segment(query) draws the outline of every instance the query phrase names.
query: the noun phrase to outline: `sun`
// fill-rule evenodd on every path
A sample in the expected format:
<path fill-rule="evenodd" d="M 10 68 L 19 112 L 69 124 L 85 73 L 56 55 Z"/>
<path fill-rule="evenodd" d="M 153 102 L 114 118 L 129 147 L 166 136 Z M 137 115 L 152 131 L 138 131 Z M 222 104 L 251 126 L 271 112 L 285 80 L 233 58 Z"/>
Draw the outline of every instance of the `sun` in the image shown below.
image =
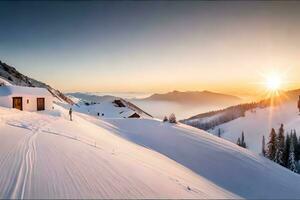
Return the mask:
<path fill-rule="evenodd" d="M 272 91 L 276 91 L 280 90 L 282 83 L 282 78 L 277 74 L 274 73 L 269 75 L 266 78 L 266 86 L 268 90 Z"/>

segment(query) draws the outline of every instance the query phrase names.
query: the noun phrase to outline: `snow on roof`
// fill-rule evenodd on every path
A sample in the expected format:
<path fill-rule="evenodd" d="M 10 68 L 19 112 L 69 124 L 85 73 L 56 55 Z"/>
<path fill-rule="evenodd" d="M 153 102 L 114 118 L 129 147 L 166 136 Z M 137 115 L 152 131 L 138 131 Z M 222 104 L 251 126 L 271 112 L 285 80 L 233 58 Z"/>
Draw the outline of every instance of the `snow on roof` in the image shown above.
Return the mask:
<path fill-rule="evenodd" d="M 126 118 L 134 114 L 136 112 L 132 110 L 127 109 L 129 110 L 125 111 L 124 111 L 121 113 L 120 114 L 121 117 L 125 117 Z"/>
<path fill-rule="evenodd" d="M 47 89 L 43 88 L 33 87 L 13 86 L 14 85 L 3 85 L 5 86 L 0 86 L 0 96 L 9 96 L 13 95 L 26 96 L 52 96 Z"/>

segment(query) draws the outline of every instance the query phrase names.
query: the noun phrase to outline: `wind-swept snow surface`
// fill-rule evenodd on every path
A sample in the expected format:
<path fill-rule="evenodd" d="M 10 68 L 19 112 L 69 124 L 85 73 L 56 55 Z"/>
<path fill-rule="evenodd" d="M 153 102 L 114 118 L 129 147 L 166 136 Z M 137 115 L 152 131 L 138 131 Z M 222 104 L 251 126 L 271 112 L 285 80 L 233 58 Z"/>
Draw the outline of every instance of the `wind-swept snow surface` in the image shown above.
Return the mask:
<path fill-rule="evenodd" d="M 0 198 L 131 198 L 238 198 L 239 196 L 229 192 L 170 159 L 160 154 L 123 139 L 107 130 L 91 123 L 74 114 L 72 122 L 68 120 L 67 111 L 59 107 L 50 112 L 29 113 L 0 107 Z M 288 191 L 293 192 L 293 188 Z"/>
<path fill-rule="evenodd" d="M 202 177 L 210 181 L 228 191 L 244 198 L 300 198 L 300 192 L 299 188 L 300 182 L 300 176 L 272 162 L 267 159 L 240 147 L 232 143 L 195 128 L 180 124 L 176 125 L 150 119 L 106 119 L 106 123 L 95 119 L 94 122 L 100 126 L 108 128 L 115 132 L 132 141 L 161 153 L 192 170 Z"/>

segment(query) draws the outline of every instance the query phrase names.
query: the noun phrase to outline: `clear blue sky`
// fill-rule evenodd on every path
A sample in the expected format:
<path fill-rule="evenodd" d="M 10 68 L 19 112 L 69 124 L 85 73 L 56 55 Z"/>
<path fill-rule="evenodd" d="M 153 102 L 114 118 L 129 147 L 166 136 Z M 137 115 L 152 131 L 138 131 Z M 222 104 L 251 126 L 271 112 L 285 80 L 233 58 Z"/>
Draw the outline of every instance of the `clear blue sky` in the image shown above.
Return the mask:
<path fill-rule="evenodd" d="M 231 2 L 213 1 L 209 2 L 203 1 L 90 1 L 20 2 L 14 1 L 8 2 L 0 1 L 0 60 L 12 65 L 25 74 L 48 83 L 64 91 L 82 91 L 127 92 L 131 91 L 144 92 L 161 92 L 174 89 L 181 90 L 198 90 L 207 89 L 232 93 L 244 91 L 252 87 L 252 83 L 259 80 L 259 72 L 271 70 L 274 66 L 280 70 L 290 68 L 292 80 L 294 72 L 299 72 L 300 32 L 300 2 L 258 2 L 236 1 Z"/>

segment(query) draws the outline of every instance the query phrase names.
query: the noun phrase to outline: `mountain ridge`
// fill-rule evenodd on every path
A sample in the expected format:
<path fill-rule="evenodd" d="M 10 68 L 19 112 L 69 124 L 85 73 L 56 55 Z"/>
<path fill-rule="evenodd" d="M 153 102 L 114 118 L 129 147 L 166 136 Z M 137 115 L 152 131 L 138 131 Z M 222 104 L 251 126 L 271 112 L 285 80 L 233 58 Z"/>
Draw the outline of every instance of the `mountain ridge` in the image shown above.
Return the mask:
<path fill-rule="evenodd" d="M 149 97 L 141 99 L 141 100 L 162 101 L 168 101 L 180 103 L 186 103 L 201 104 L 221 102 L 227 102 L 231 101 L 234 102 L 238 102 L 242 100 L 242 99 L 236 96 L 225 94 L 210 91 L 206 90 L 200 91 L 185 91 L 183 92 L 175 90 L 174 91 L 161 94 L 157 93 L 154 94 Z"/>
<path fill-rule="evenodd" d="M 62 100 L 69 104 L 74 104 L 74 102 L 73 101 L 58 90 L 51 87 L 50 85 L 29 77 L 19 72 L 16 68 L 5 63 L 0 60 L 0 77 L 1 77 L 6 81 L 14 85 L 21 86 L 33 87 L 37 87 L 46 88 L 52 95 L 60 100 Z"/>

